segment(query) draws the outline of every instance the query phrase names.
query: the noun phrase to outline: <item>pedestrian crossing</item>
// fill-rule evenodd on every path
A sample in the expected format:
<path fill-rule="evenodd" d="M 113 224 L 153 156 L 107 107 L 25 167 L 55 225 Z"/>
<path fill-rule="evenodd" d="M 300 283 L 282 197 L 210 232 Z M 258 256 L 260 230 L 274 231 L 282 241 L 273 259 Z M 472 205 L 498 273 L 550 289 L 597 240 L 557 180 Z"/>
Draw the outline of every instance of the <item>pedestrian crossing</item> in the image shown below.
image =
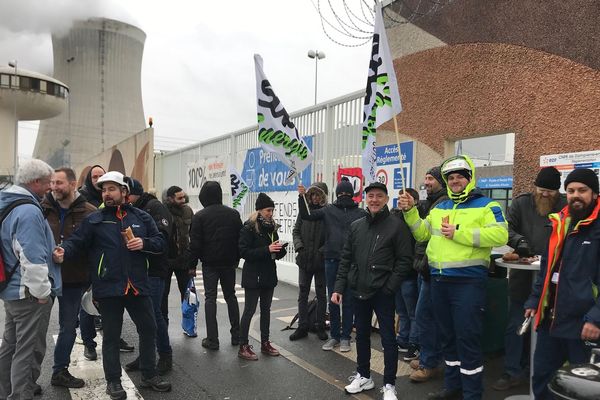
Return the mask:
<path fill-rule="evenodd" d="M 194 282 L 196 289 L 197 293 L 201 294 L 200 300 L 203 301 L 205 291 L 204 288 L 203 280 L 201 272 L 198 272 L 198 276 L 194 277 Z M 238 303 L 244 303 L 245 301 L 243 294 L 244 292 L 242 286 L 236 283 L 235 287 L 236 295 Z M 217 286 L 217 302 L 221 304 L 226 304 L 220 285 Z M 272 301 L 277 301 L 281 299 L 276 297 L 273 297 Z M 176 281 L 176 277 L 173 275 L 170 281 Z M 242 295 L 239 295 L 240 292 Z"/>

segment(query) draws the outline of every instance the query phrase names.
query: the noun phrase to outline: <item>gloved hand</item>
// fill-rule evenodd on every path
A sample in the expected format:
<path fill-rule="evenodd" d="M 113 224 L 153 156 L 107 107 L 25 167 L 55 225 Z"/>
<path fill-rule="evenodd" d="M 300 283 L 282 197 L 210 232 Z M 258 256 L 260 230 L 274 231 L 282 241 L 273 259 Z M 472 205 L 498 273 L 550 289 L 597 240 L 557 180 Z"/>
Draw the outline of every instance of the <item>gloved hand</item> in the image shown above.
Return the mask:
<path fill-rule="evenodd" d="M 532 254 L 531 250 L 529 246 L 529 245 L 525 239 L 520 239 L 520 240 L 515 250 L 517 254 L 521 257 L 530 257 Z"/>

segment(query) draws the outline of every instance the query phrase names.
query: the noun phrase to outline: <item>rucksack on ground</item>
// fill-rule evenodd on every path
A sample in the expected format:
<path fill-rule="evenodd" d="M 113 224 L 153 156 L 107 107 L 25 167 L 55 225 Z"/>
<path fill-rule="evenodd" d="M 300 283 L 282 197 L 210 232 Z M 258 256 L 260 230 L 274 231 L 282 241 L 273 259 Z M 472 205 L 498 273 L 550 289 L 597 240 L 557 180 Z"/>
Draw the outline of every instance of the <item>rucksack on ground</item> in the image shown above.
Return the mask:
<path fill-rule="evenodd" d="M 308 303 L 307 318 L 308 328 L 310 332 L 317 332 L 317 307 L 318 301 L 316 296 Z M 295 329 L 293 326 L 299 318 L 298 312 L 292 319 L 288 326 L 282 329 L 282 331 L 288 330 Z M 327 326 L 328 315 L 326 312 L 326 320 L 325 325 Z"/>

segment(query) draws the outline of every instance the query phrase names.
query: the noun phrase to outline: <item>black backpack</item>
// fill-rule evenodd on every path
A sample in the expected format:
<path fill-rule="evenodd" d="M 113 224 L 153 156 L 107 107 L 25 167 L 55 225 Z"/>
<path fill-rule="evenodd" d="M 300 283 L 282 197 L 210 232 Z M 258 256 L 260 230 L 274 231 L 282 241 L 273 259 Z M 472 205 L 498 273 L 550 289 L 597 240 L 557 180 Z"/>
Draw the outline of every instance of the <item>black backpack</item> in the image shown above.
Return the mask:
<path fill-rule="evenodd" d="M 17 264 L 12 270 L 8 270 L 6 266 L 2 252 L 2 249 L 0 245 L 0 292 L 2 292 L 8 285 L 12 276 L 17 269 L 20 262 L 17 259 Z M 10 204 L 0 212 L 0 229 L 5 219 L 10 213 L 13 209 L 21 205 L 26 204 L 33 204 L 39 207 L 33 200 L 24 198 L 15 201 Z"/>
<path fill-rule="evenodd" d="M 317 306 L 318 302 L 317 297 L 314 297 L 308 304 L 307 316 L 307 320 L 308 326 L 310 332 L 317 332 Z M 282 329 L 282 331 L 294 329 L 293 326 L 295 322 L 300 318 L 298 312 L 293 318 L 288 326 Z M 328 317 L 326 313 L 326 320 Z"/>

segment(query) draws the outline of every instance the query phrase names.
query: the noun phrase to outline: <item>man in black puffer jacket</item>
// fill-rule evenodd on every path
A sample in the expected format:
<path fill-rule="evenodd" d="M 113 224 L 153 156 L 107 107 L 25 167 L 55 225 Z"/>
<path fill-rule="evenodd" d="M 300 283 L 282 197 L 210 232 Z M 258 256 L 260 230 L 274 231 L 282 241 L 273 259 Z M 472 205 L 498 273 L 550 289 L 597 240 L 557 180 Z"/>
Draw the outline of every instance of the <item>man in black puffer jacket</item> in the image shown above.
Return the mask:
<path fill-rule="evenodd" d="M 298 185 L 299 198 L 298 203 L 300 217 L 304 220 L 314 221 L 323 220 L 325 225 L 326 235 L 324 248 L 325 266 L 325 273 L 328 296 L 331 297 L 334 287 L 342 248 L 352 222 L 363 217 L 367 214 L 363 209 L 358 208 L 358 204 L 352 200 L 354 189 L 347 178 L 343 178 L 336 188 L 337 198 L 335 202 L 320 209 L 312 210 L 309 215 L 304 198 L 305 190 L 303 185 Z M 340 306 L 329 301 L 330 323 L 330 332 L 331 338 L 321 348 L 326 351 L 332 351 L 337 345 L 343 353 L 351 350 L 350 343 L 352 327 L 354 322 L 354 314 L 352 304 L 352 296 L 348 295 L 342 304 L 341 327 L 340 323 Z"/>
<path fill-rule="evenodd" d="M 396 399 L 395 383 L 398 360 L 398 349 L 396 344 L 394 327 L 395 307 L 395 295 L 401 284 L 412 272 L 414 242 L 407 224 L 401 219 L 391 217 L 387 205 L 389 199 L 386 186 L 378 182 L 373 182 L 365 190 L 369 215 L 352 223 L 341 257 L 333 295 L 330 300 L 336 304 L 346 300 L 345 294 L 349 289 L 354 297 L 357 357 L 357 371 L 350 384 L 345 387 L 346 391 L 352 394 L 374 388 L 374 383 L 370 376 L 370 363 L 371 349 L 370 342 L 372 313 L 377 316 L 384 355 L 384 385 L 382 389 L 385 399 Z"/>
<path fill-rule="evenodd" d="M 218 326 L 216 316 L 217 311 L 216 304 L 218 282 L 220 281 L 224 297 L 227 304 L 229 318 L 231 326 L 231 343 L 235 346 L 239 345 L 239 306 L 235 292 L 236 270 L 240 259 L 238 247 L 239 237 L 242 224 L 239 213 L 235 210 L 222 204 L 222 190 L 219 183 L 215 181 L 207 181 L 202 187 L 199 195 L 199 199 L 204 208 L 194 215 L 190 231 L 190 252 L 189 269 L 195 268 L 198 258 L 202 263 L 202 270 L 205 293 L 205 309 L 207 332 L 207 337 L 203 339 L 202 346 L 216 351 L 219 347 Z"/>
<path fill-rule="evenodd" d="M 309 330 L 315 329 L 320 340 L 325 340 L 329 337 L 325 331 L 325 316 L 327 301 L 325 283 L 323 248 L 325 237 L 325 232 L 322 221 L 304 221 L 299 215 L 293 230 L 293 239 L 294 247 L 297 253 L 296 262 L 299 268 L 298 327 L 294 333 L 290 336 L 290 340 L 297 340 L 307 336 Z M 315 210 L 324 207 L 327 202 L 328 189 L 326 184 L 322 182 L 316 182 L 308 189 L 307 194 L 310 209 Z M 315 290 L 317 298 L 316 319 L 316 326 L 309 326 L 308 315 L 308 299 L 313 275 L 315 283 Z"/>
<path fill-rule="evenodd" d="M 165 280 L 169 274 L 168 262 L 166 249 L 162 254 L 151 255 L 148 257 L 149 263 L 148 274 L 150 285 L 150 295 L 157 327 L 156 342 L 157 351 L 159 355 L 159 359 L 157 365 L 157 372 L 162 376 L 172 369 L 172 350 L 168 333 L 168 326 L 162 315 L 161 308 L 162 299 L 164 291 Z M 142 184 L 138 180 L 128 177 L 127 182 L 130 188 L 129 202 L 136 208 L 146 211 L 153 219 L 167 244 L 172 233 L 172 218 L 168 210 L 155 196 L 144 191 Z M 139 369 L 139 361 L 137 358 L 125 366 L 126 371 L 130 371 Z"/>

